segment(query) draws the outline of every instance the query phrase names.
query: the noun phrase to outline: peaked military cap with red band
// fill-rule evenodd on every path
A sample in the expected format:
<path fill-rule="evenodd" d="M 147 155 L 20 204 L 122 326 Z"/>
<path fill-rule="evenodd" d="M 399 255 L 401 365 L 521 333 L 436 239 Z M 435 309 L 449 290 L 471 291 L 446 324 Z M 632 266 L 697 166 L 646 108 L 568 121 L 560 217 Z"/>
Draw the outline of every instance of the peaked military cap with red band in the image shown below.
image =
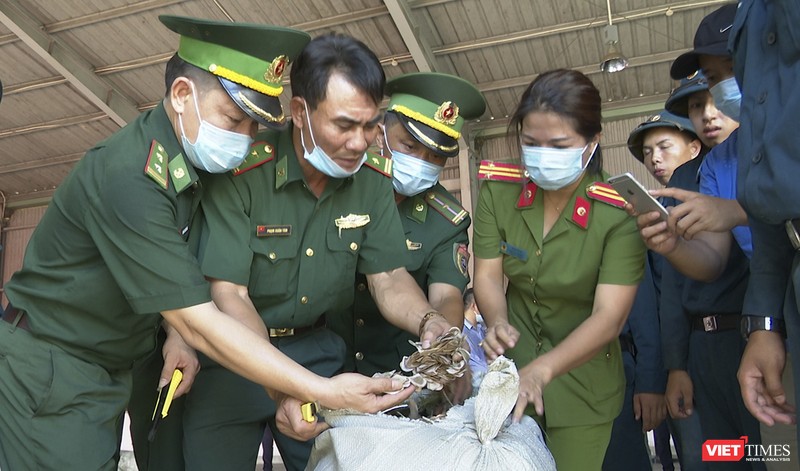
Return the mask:
<path fill-rule="evenodd" d="M 387 111 L 395 113 L 408 132 L 417 140 L 436 154 L 445 157 L 452 157 L 458 154 L 459 149 L 458 142 L 465 120 L 476 119 L 484 113 L 486 105 L 483 95 L 469 81 L 447 74 L 422 72 L 402 75 L 388 81 L 386 86 L 387 94 L 391 97 Z"/>
<path fill-rule="evenodd" d="M 258 122 L 272 128 L 281 128 L 286 122 L 279 96 L 283 90 L 282 78 L 290 63 L 310 40 L 308 33 L 288 28 L 259 24 L 226 22 L 168 15 L 160 15 L 159 20 L 171 30 L 181 35 L 178 54 L 183 60 L 216 76 L 231 99 L 249 116 Z"/>

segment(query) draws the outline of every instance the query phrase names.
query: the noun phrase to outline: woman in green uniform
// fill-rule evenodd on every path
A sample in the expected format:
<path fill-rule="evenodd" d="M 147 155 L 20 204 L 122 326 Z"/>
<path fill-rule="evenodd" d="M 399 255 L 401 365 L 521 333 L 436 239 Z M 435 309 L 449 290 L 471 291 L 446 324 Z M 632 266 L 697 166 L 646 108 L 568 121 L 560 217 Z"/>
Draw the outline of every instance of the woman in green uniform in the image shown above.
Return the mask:
<path fill-rule="evenodd" d="M 509 123 L 519 145 L 525 172 L 513 185 L 508 172 L 489 172 L 483 183 L 475 214 L 475 273 L 474 288 L 478 304 L 489 328 L 483 346 L 490 360 L 504 354 L 515 360 L 520 373 L 520 392 L 513 416 L 518 420 L 524 412 L 535 417 L 543 429 L 559 470 L 600 470 L 614 421 L 621 408 L 625 387 L 618 336 L 630 309 L 643 272 L 644 248 L 637 236 L 635 224 L 620 207 L 621 198 L 606 185 L 599 142 L 601 135 L 601 101 L 599 92 L 589 79 L 577 71 L 557 70 L 542 74 L 529 85 Z"/>

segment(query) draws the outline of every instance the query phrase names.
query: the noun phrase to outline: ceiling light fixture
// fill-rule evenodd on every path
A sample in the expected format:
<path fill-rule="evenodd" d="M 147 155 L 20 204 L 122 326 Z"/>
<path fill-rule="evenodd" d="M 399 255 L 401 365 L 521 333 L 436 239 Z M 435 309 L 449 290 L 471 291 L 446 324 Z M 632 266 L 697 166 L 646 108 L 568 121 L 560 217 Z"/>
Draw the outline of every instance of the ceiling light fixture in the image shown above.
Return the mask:
<path fill-rule="evenodd" d="M 608 18 L 608 25 L 604 27 L 603 32 L 604 41 L 607 46 L 607 51 L 600 64 L 600 71 L 608 73 L 612 73 L 620 71 L 626 68 L 628 64 L 628 60 L 620 51 L 618 47 L 619 39 L 617 26 L 612 24 L 612 17 L 610 4 L 610 0 L 607 0 Z"/>

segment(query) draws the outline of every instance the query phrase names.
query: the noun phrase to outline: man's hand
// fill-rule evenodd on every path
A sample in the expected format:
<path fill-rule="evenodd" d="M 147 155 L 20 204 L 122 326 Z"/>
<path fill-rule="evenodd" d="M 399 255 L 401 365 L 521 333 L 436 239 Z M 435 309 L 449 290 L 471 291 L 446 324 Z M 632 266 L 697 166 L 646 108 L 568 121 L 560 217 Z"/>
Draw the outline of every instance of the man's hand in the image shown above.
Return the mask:
<path fill-rule="evenodd" d="M 387 409 L 402 402 L 414 392 L 415 388 L 411 386 L 403 388 L 403 381 L 389 378 L 373 378 L 354 373 L 343 373 L 328 379 L 329 384 L 326 388 L 326 397 L 318 398 L 321 406 L 330 409 L 350 409 L 362 412 L 373 413 Z"/>
<path fill-rule="evenodd" d="M 421 327 L 420 336 L 420 341 L 422 345 L 422 348 L 429 348 L 432 343 L 438 338 L 447 333 L 452 326 L 446 318 L 440 314 L 438 315 L 434 315 L 428 318 Z"/>
<path fill-rule="evenodd" d="M 661 216 L 657 211 L 653 211 L 642 214 L 637 214 L 630 204 L 626 204 L 625 209 L 629 214 L 637 217 L 636 222 L 638 228 L 641 236 L 646 246 L 651 250 L 661 255 L 666 256 L 673 252 L 680 242 L 678 235 L 670 229 L 667 221 L 661 221 Z M 671 213 L 676 208 L 668 206 L 667 210 Z"/>
<path fill-rule="evenodd" d="M 785 366 L 785 349 L 783 341 L 779 333 L 765 331 L 756 331 L 751 333 L 741 360 L 737 375 L 745 405 L 755 418 L 761 422 L 770 426 L 776 423 L 792 424 L 796 422 L 795 408 L 787 402 L 786 395 L 782 385 L 781 375 Z"/>
<path fill-rule="evenodd" d="M 164 363 L 161 373 L 158 388 L 164 387 L 170 383 L 174 370 L 179 369 L 183 373 L 183 377 L 174 395 L 175 399 L 176 398 L 188 393 L 200 368 L 200 364 L 194 349 L 185 342 L 175 329 L 165 323 L 165 328 L 167 333 L 167 337 L 163 347 L 162 352 Z"/>
<path fill-rule="evenodd" d="M 666 417 L 667 413 L 667 409 L 664 395 L 655 393 L 638 393 L 633 395 L 633 407 L 635 420 L 642 420 L 642 431 L 647 432 L 656 428 Z"/>
<path fill-rule="evenodd" d="M 500 322 L 488 328 L 485 338 L 482 342 L 482 346 L 484 350 L 489 364 L 499 356 L 504 354 L 506 350 L 515 346 L 518 340 L 520 335 L 518 330 L 506 322 Z"/>
<path fill-rule="evenodd" d="M 671 231 L 684 238 L 690 240 L 701 231 L 720 232 L 726 232 L 739 225 L 747 224 L 745 213 L 739 204 L 734 200 L 725 199 L 677 188 L 667 188 L 652 191 L 653 196 L 671 197 L 683 203 L 671 209 L 668 223 Z"/>
<path fill-rule="evenodd" d="M 403 388 L 403 381 L 386 378 L 372 378 L 354 373 L 345 373 L 327 379 L 328 383 L 325 390 L 328 394 L 319 400 L 321 406 L 328 409 L 349 409 L 361 412 L 372 413 L 387 409 L 404 401 L 414 392 L 415 388 L 411 386 Z M 301 412 L 302 401 L 296 399 L 275 391 L 270 391 L 271 396 L 275 399 L 278 406 L 276 417 L 277 424 L 281 432 L 297 440 L 305 441 L 315 437 L 329 426 L 317 420 L 310 423 L 303 420 Z"/>
<path fill-rule="evenodd" d="M 279 393 L 274 396 L 277 404 L 276 421 L 279 430 L 284 434 L 296 440 L 305 441 L 312 439 L 330 427 L 326 424 L 315 417 L 313 422 L 308 422 L 303 419 L 301 411 L 302 402 L 296 399 L 286 395 Z"/>
<path fill-rule="evenodd" d="M 693 383 L 689 376 L 687 371 L 674 369 L 669 372 L 665 396 L 667 408 L 671 417 L 675 419 L 683 419 L 689 417 L 693 411 Z"/>

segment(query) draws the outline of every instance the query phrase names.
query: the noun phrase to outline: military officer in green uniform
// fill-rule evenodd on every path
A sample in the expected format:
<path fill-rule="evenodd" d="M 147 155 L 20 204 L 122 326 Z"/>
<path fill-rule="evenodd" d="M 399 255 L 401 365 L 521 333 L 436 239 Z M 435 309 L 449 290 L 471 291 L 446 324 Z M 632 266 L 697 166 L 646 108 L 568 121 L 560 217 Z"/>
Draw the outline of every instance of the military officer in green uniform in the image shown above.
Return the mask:
<path fill-rule="evenodd" d="M 434 310 L 404 268 L 406 247 L 399 216 L 395 208 L 387 159 L 366 153 L 379 131 L 380 105 L 385 83 L 384 73 L 375 55 L 361 42 L 343 35 L 323 35 L 312 40 L 292 66 L 291 126 L 285 131 L 268 131 L 257 136 L 250 156 L 234 172 L 209 178 L 202 206 L 204 217 L 199 256 L 204 274 L 212 280 L 211 290 L 216 304 L 271 340 L 281 351 L 318 374 L 328 376 L 341 370 L 345 348 L 341 338 L 324 326 L 327 314 L 352 304 L 355 272 L 365 273 L 379 305 L 393 323 L 430 341 L 451 327 L 445 318 Z M 265 424 L 270 426 L 287 469 L 304 469 L 312 445 L 286 437 L 276 426 L 276 405 L 259 385 L 236 376 L 212 360 L 201 357 L 202 368 L 184 407 L 184 447 L 187 470 L 253 470 Z"/>
<path fill-rule="evenodd" d="M 404 231 L 406 268 L 427 296 L 430 303 L 454 325 L 463 324 L 463 307 L 462 294 L 468 282 L 468 228 L 470 221 L 468 213 L 438 181 L 447 159 L 459 155 L 458 141 L 464 120 L 478 118 L 485 111 L 485 102 L 482 95 L 472 84 L 458 77 L 437 73 L 411 73 L 394 78 L 387 83 L 387 94 L 391 97 L 384 119 L 384 132 L 379 134 L 382 152 L 391 158 L 395 197 Z M 367 288 L 366 276 L 360 273 L 356 278 L 354 303 L 346 309 L 328 317 L 329 327 L 343 337 L 347 346 L 345 370 L 359 372 L 367 375 L 398 369 L 403 356 L 411 354 L 416 349 L 408 342 L 418 340 L 415 335 L 396 327 L 383 318 Z"/>
<path fill-rule="evenodd" d="M 303 32 L 266 26 L 215 22 L 176 17 L 161 17 L 162 22 L 182 35 L 178 56 L 171 60 L 166 73 L 167 92 L 164 101 L 89 151 L 55 193 L 53 200 L 31 238 L 22 267 L 4 287 L 8 300 L 0 325 L 0 469 L 7 471 L 59 469 L 115 470 L 122 416 L 131 390 L 131 365 L 154 349 L 158 327 L 164 319 L 170 331 L 164 349 L 165 372 L 183 368 L 185 376 L 179 394 L 190 387 L 198 365 L 192 348 L 197 348 L 233 370 L 270 389 L 332 407 L 357 407 L 363 410 L 379 410 L 397 401 L 397 397 L 376 395 L 393 388 L 392 384 L 353 374 L 324 379 L 297 365 L 257 334 L 216 307 L 209 288 L 186 236 L 202 191 L 201 177 L 237 166 L 248 153 L 258 122 L 269 125 L 280 122 L 280 81 L 264 74 L 280 56 L 293 57 L 309 38 Z M 152 385 L 154 403 L 157 384 Z"/>
<path fill-rule="evenodd" d="M 638 236 L 634 220 L 621 209 L 625 201 L 605 183 L 599 142 L 601 135 L 601 101 L 597 88 L 580 72 L 561 69 L 540 74 L 528 87 L 511 119 L 510 129 L 516 131 L 525 172 L 517 184 L 494 180 L 515 180 L 511 167 L 494 164 L 481 165 L 483 181 L 475 213 L 474 242 L 475 263 L 474 288 L 477 302 L 488 328 L 483 347 L 490 360 L 503 353 L 515 361 L 520 374 L 520 391 L 514 415 L 518 419 L 524 412 L 538 419 L 559 470 L 570 471 L 600 470 L 610 438 L 613 421 L 621 409 L 625 386 L 620 345 L 617 338 L 631 308 L 644 265 L 644 247 Z"/>

